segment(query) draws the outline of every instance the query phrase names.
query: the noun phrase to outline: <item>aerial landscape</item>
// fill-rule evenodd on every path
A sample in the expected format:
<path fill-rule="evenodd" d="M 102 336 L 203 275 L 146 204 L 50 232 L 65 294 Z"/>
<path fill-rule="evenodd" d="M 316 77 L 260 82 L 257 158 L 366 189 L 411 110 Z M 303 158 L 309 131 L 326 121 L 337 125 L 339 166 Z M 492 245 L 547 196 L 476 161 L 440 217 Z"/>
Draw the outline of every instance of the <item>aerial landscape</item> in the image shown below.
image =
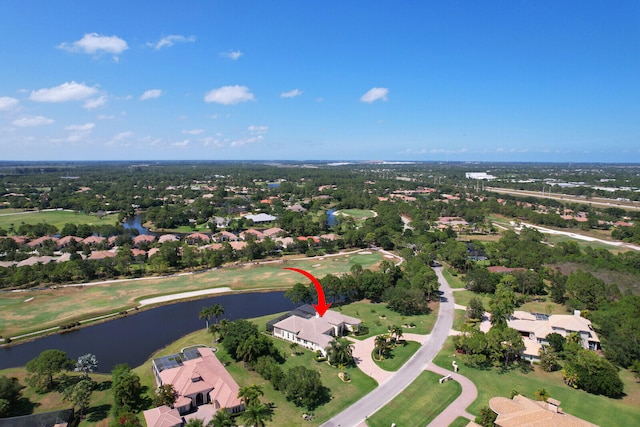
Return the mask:
<path fill-rule="evenodd" d="M 584 2 L 309 2 L 210 1 L 140 3 L 119 1 L 91 4 L 31 0 L 2 4 L 0 57 L 5 65 L 0 83 L 0 426 L 146 426 L 153 427 L 294 426 L 357 427 L 452 426 L 630 426 L 640 419 L 640 94 L 640 4 Z"/>

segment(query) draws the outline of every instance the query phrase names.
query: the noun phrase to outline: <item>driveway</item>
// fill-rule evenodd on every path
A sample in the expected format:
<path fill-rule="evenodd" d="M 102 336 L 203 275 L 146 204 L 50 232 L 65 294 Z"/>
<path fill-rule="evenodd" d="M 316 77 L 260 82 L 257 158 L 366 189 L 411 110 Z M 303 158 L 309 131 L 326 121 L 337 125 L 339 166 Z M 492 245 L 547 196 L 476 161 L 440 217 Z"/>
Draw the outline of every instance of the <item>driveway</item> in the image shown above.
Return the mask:
<path fill-rule="evenodd" d="M 374 390 L 323 424 L 322 427 L 346 427 L 364 425 L 365 419 L 385 405 L 409 385 L 426 368 L 441 349 L 453 325 L 454 313 L 453 295 L 449 285 L 442 275 L 442 267 L 434 268 L 440 284 L 441 302 L 437 321 L 426 343 L 395 373 L 390 376 Z"/>

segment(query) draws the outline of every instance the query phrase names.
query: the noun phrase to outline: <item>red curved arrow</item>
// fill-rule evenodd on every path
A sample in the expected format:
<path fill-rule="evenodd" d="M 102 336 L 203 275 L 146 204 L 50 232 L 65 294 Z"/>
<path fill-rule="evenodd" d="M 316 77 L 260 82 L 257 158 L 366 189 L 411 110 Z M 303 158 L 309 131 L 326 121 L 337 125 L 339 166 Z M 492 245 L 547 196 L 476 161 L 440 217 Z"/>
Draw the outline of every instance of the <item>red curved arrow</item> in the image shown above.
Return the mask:
<path fill-rule="evenodd" d="M 298 273 L 302 274 L 311 280 L 314 285 L 317 292 L 318 298 L 318 304 L 311 304 L 316 310 L 319 316 L 321 317 L 324 315 L 331 305 L 331 303 L 326 303 L 323 289 L 318 279 L 310 273 L 304 270 L 295 268 L 285 268 L 283 269 L 294 271 Z"/>

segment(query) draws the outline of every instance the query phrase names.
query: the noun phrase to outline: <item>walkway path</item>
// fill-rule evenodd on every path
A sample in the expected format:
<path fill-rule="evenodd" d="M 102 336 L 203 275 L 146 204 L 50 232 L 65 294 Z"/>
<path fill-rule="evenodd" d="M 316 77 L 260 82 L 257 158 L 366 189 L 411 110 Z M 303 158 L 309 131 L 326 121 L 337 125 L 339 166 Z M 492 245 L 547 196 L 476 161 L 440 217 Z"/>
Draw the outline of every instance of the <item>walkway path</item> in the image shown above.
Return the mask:
<path fill-rule="evenodd" d="M 425 344 L 395 373 L 389 377 L 375 389 L 355 403 L 323 424 L 324 427 L 342 427 L 363 425 L 365 419 L 380 409 L 407 387 L 426 368 L 441 349 L 453 324 L 454 312 L 453 294 L 449 285 L 442 275 L 442 267 L 434 268 L 438 278 L 442 295 L 438 318 L 430 336 Z"/>
<path fill-rule="evenodd" d="M 473 421 L 476 418 L 465 409 L 474 402 L 477 397 L 477 389 L 471 380 L 459 374 L 440 367 L 434 364 L 430 364 L 427 370 L 444 376 L 449 375 L 462 386 L 462 391 L 458 398 L 454 401 L 434 419 L 428 425 L 428 427 L 438 427 L 450 425 L 457 417 L 461 416 Z"/>

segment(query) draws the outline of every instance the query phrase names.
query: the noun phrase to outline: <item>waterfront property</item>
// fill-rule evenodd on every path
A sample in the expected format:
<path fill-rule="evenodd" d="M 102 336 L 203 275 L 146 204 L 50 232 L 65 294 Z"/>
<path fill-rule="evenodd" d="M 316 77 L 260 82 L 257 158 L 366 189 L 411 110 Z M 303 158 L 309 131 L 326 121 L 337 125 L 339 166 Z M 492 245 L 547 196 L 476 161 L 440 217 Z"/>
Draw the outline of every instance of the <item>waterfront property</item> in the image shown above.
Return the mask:
<path fill-rule="evenodd" d="M 180 415 L 188 413 L 203 405 L 212 405 L 214 411 L 224 407 L 232 414 L 244 411 L 244 404 L 238 396 L 238 385 L 214 354 L 211 348 L 204 347 L 187 348 L 181 353 L 152 360 L 152 368 L 158 387 L 164 384 L 172 384 L 178 395 L 174 407 Z"/>
<path fill-rule="evenodd" d="M 543 345 L 548 345 L 547 336 L 553 333 L 557 333 L 566 338 L 572 333 L 578 334 L 583 348 L 596 351 L 600 349 L 600 340 L 592 328 L 589 320 L 580 316 L 580 311 L 576 310 L 573 315 L 550 315 L 538 313 L 531 313 L 523 311 L 515 311 L 507 322 L 508 326 L 520 332 L 524 339 L 525 349 L 522 356 L 525 359 L 531 361 L 540 361 L 539 351 Z M 489 328 L 489 321 L 483 321 L 482 330 L 486 332 Z"/>
<path fill-rule="evenodd" d="M 334 338 L 344 335 L 347 331 L 356 331 L 360 325 L 360 320 L 332 310 L 327 310 L 324 316 L 320 317 L 311 305 L 306 304 L 268 323 L 267 324 L 267 331 L 272 333 L 273 336 L 298 344 L 314 351 L 319 351 L 326 356 L 326 349 Z"/>

